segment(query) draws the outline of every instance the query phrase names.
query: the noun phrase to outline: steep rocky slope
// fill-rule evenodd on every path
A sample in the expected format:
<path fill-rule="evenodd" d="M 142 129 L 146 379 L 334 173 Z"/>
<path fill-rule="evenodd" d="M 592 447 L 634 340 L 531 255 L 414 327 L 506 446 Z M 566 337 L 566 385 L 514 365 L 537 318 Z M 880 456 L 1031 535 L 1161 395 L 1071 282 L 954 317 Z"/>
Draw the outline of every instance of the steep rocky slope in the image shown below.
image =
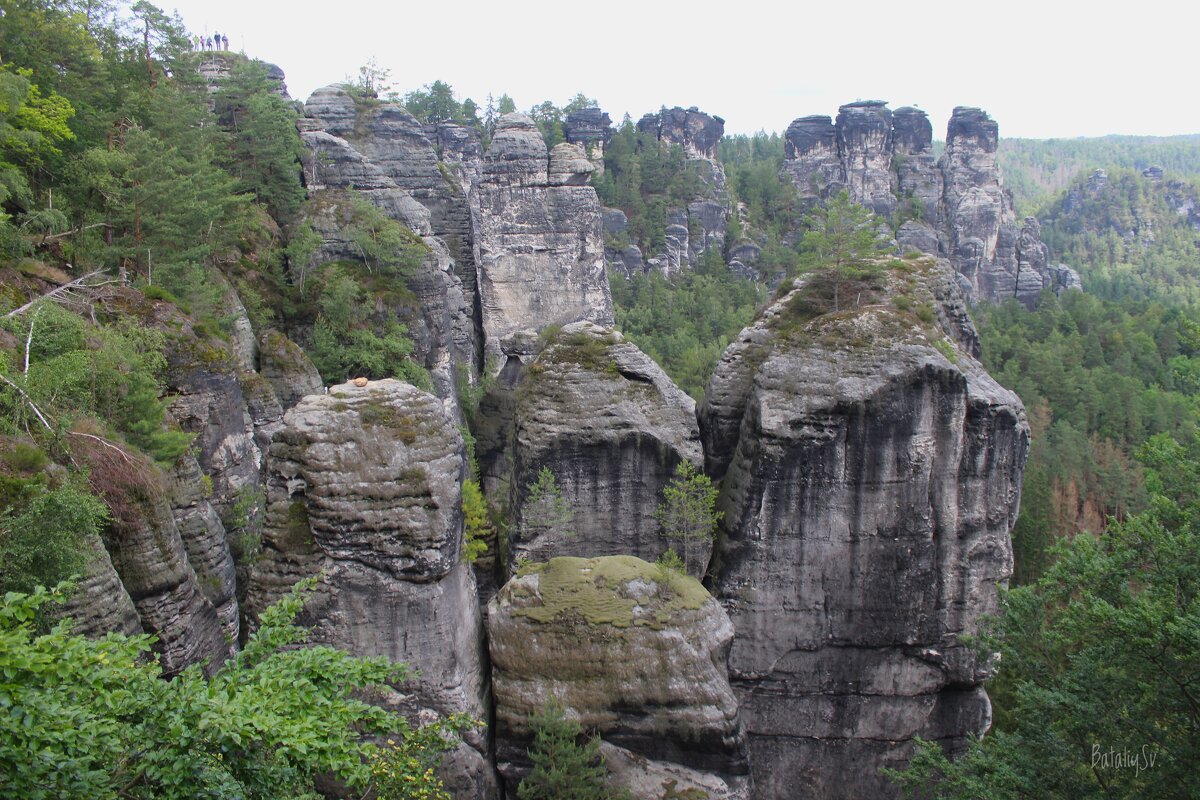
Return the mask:
<path fill-rule="evenodd" d="M 945 323 L 958 314 L 951 308 L 930 314 L 952 280 L 949 265 L 925 259 L 897 262 L 891 269 L 887 294 L 853 309 L 830 314 L 821 304 L 817 277 L 802 279 L 727 349 L 709 387 L 699 413 L 710 473 L 722 480 L 719 504 L 725 514 L 713 583 L 736 629 L 729 665 L 749 735 L 757 798 L 794 798 L 798 784 L 813 796 L 836 798 L 892 796 L 877 767 L 903 765 L 915 735 L 957 748 L 990 724 L 990 706 L 981 685 L 990 668 L 961 642 L 997 604 L 997 587 L 1012 571 L 1010 532 L 1016 512 L 1029 433 L 1020 399 L 996 384 L 958 343 L 963 333 Z"/>
<path fill-rule="evenodd" d="M 527 771 L 528 715 L 552 696 L 599 734 L 615 781 L 641 797 L 894 797 L 876 768 L 904 763 L 918 735 L 957 749 L 988 726 L 991 711 L 981 683 L 993 667 L 965 646 L 1012 568 L 1009 533 L 1017 508 L 1028 431 L 1020 401 L 985 374 L 963 292 L 973 299 L 1034 296 L 1049 273 L 1035 223 L 1017 229 L 994 160 L 996 125 L 975 109 L 957 110 L 943 161 L 934 163 L 925 114 L 869 102 L 846 105 L 837 118 L 804 118 L 789 128 L 786 176 L 813 201 L 841 188 L 882 214 L 908 213 L 898 242 L 951 259 L 895 258 L 856 288 L 854 306 L 830 309 L 829 278 L 818 273 L 789 286 L 726 351 L 699 409 L 650 358 L 616 332 L 604 261 L 605 214 L 589 181 L 612 130 L 597 109 L 571 115 L 566 142 L 548 150 L 533 120 L 515 113 L 501 118 L 486 153 L 474 132 L 450 123 L 422 125 L 401 107 L 329 87 L 313 93 L 299 122 L 308 202 L 301 213 L 321 241 L 301 273 L 364 258 L 349 234 L 349 207 L 359 198 L 416 233 L 424 247 L 419 266 L 360 310 L 401 315 L 433 380 L 433 394 L 393 379 L 343 383 L 327 390 L 301 347 L 278 330 L 255 330 L 237 292 L 223 285 L 233 331 L 226 342 L 203 336 L 172 306 L 119 289 L 129 314 L 173 333 L 168 351 L 171 412 L 196 445 L 91 547 L 93 558 L 71 610 L 81 631 L 153 631 L 168 671 L 222 661 L 268 605 L 303 577 L 323 576 L 304 618 L 314 641 L 408 662 L 422 672 L 413 685 L 379 700 L 413 717 L 464 712 L 492 724 L 453 751 L 444 773 L 456 799 L 515 796 L 516 781 Z M 642 134 L 682 148 L 703 179 L 703 195 L 671 213 L 663 269 L 680 270 L 723 241 L 730 214 L 717 149 L 724 121 L 692 109 L 666 109 L 639 122 Z M 649 565 L 670 545 L 653 511 L 680 463 L 700 466 L 720 484 L 721 538 L 696 556 L 692 578 Z M 502 529 L 491 545 L 498 569 L 474 571 L 464 560 L 462 487 L 471 470 L 461 423 L 471 419 L 483 488 Z M 575 512 L 572 536 L 528 533 L 529 486 L 546 466 Z"/>

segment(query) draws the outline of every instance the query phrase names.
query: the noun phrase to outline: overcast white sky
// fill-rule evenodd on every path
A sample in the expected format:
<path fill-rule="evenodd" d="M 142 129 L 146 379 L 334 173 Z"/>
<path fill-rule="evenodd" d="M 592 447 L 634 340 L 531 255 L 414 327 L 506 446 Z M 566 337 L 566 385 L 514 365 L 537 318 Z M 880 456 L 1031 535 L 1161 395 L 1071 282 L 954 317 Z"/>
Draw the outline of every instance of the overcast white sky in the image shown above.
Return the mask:
<path fill-rule="evenodd" d="M 836 113 L 838 105 L 858 99 L 883 99 L 894 108 L 912 104 L 929 112 L 936 138 L 944 138 L 946 122 L 954 105 L 980 106 L 999 122 L 1002 136 L 1039 137 L 1200 133 L 1195 40 L 1200 11 L 1182 0 L 1141 0 L 1131 3 L 1010 0 L 937 2 L 774 2 L 735 0 L 718 4 L 632 0 L 468 2 L 339 0 L 334 2 L 255 0 L 157 0 L 166 10 L 177 9 L 192 32 L 225 32 L 232 48 L 283 67 L 292 96 L 304 99 L 317 87 L 344 79 L 371 57 L 391 71 L 392 83 L 401 93 L 440 79 L 483 106 L 487 94 L 509 93 L 522 111 L 547 99 L 561 106 L 578 91 L 596 98 L 617 123 L 626 110 L 635 119 L 662 106 L 694 106 L 725 119 L 727 133 L 782 130 L 797 116 Z"/>

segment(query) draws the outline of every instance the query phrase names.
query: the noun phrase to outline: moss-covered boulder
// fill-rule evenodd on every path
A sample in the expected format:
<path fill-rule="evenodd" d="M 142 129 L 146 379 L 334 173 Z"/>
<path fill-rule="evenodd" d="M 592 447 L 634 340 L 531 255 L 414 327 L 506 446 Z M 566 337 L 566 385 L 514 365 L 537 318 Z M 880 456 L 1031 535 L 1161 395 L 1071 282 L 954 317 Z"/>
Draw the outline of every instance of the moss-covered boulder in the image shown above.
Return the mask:
<path fill-rule="evenodd" d="M 712 797 L 742 797 L 747 789 L 746 743 L 725 666 L 733 629 L 723 609 L 695 579 L 628 555 L 588 559 L 561 557 L 523 568 L 490 602 L 487 621 L 493 668 L 498 766 L 511 790 L 530 767 L 525 753 L 531 739 L 528 717 L 553 698 L 586 728 L 597 731 L 607 745 L 625 751 L 631 760 L 661 765 L 650 773 L 674 776 L 678 790 L 694 786 L 721 787 Z"/>

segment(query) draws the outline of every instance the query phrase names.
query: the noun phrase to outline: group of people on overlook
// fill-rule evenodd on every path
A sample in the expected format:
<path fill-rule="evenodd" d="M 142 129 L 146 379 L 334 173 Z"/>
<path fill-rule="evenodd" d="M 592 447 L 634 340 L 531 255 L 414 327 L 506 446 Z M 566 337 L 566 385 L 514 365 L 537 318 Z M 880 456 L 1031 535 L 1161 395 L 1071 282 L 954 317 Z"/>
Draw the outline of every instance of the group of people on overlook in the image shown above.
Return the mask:
<path fill-rule="evenodd" d="M 223 50 L 228 51 L 230 42 L 228 36 L 216 33 L 211 36 L 202 36 L 197 34 L 193 36 L 193 43 L 194 49 L 198 51 L 207 50 Z"/>

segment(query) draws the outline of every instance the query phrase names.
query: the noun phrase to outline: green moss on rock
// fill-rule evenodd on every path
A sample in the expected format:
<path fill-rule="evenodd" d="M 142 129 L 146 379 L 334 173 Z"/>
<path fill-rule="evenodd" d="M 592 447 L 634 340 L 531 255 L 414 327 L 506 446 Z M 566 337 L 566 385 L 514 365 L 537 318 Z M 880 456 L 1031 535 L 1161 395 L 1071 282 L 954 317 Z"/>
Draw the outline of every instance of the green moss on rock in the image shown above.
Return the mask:
<path fill-rule="evenodd" d="M 683 574 L 665 573 L 655 566 L 633 556 L 609 556 L 598 558 L 557 557 L 546 563 L 533 564 L 520 569 L 517 577 L 538 576 L 540 605 L 531 593 L 513 591 L 514 598 L 526 601 L 512 611 L 514 616 L 523 616 L 544 624 L 568 617 L 580 618 L 590 625 L 610 625 L 621 629 L 636 625 L 658 629 L 669 623 L 673 615 L 681 611 L 699 609 L 711 596 L 699 582 Z"/>

